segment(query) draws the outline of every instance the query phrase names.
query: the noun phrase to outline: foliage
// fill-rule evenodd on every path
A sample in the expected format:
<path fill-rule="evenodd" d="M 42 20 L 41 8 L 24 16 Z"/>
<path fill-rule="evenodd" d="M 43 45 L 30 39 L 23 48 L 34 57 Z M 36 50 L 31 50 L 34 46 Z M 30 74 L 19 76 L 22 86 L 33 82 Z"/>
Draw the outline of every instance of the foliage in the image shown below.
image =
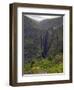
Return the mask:
<path fill-rule="evenodd" d="M 30 74 L 43 73 L 62 73 L 63 71 L 63 55 L 61 54 L 57 54 L 57 55 L 50 57 L 44 58 L 40 57 L 42 58 L 34 58 L 29 62 L 24 65 L 24 73 L 26 74 Z"/>

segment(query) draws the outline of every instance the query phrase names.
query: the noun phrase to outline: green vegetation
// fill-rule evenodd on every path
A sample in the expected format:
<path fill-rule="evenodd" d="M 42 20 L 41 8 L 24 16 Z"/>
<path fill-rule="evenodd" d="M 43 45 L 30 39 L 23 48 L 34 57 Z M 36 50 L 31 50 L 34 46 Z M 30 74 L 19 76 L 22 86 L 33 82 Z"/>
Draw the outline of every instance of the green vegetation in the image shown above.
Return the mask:
<path fill-rule="evenodd" d="M 57 55 L 45 58 L 40 57 L 38 58 L 34 58 L 29 62 L 24 65 L 24 73 L 27 74 L 34 74 L 47 73 L 62 73 L 63 71 L 63 56 L 60 52 L 60 54 L 57 54 Z"/>

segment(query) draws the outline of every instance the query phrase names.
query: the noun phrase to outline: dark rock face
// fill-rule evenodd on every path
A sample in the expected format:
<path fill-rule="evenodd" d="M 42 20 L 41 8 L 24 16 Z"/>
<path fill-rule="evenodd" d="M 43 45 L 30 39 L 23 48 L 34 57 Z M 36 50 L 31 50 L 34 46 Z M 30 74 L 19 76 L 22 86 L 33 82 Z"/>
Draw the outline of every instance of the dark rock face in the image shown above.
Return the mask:
<path fill-rule="evenodd" d="M 54 55 L 59 52 L 63 52 L 63 17 L 61 16 L 57 18 L 53 19 L 47 19 L 40 22 L 38 22 L 25 16 L 24 17 L 24 62 L 30 61 L 32 58 L 41 57 L 45 58 L 49 56 Z"/>

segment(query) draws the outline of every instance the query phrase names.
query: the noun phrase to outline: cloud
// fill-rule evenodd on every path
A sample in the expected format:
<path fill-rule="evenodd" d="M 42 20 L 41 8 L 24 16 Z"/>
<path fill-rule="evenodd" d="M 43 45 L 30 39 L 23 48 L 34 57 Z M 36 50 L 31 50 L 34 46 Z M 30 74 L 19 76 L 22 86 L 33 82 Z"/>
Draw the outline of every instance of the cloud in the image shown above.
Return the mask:
<path fill-rule="evenodd" d="M 30 18 L 37 21 L 41 21 L 47 19 L 52 19 L 57 18 L 62 16 L 58 16 L 52 15 L 54 16 L 50 15 L 24 15 L 27 16 L 29 18 Z"/>

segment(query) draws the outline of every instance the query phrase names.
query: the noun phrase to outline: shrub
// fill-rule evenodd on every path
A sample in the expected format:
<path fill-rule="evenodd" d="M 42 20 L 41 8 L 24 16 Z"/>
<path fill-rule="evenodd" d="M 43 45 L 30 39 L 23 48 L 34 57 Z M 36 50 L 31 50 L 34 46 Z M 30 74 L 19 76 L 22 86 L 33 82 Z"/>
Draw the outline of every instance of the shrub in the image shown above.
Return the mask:
<path fill-rule="evenodd" d="M 54 59 L 53 57 L 55 63 L 59 64 L 62 63 L 63 63 L 63 56 L 60 52 L 60 54 L 55 55 Z"/>
<path fill-rule="evenodd" d="M 31 60 L 32 61 L 24 65 L 24 73 L 30 74 L 33 73 L 31 74 L 44 73 L 59 73 L 63 72 L 63 55 L 62 54 L 59 54 L 55 55 L 55 56 L 51 58 L 52 57 L 44 58 L 34 58 Z"/>

